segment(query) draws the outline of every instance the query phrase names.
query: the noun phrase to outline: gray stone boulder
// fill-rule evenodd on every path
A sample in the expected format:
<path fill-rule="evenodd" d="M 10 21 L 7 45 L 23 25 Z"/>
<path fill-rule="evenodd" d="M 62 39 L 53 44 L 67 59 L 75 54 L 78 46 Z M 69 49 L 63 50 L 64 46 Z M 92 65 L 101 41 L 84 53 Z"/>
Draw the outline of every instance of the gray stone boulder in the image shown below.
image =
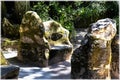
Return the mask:
<path fill-rule="evenodd" d="M 116 33 L 116 22 L 114 20 L 107 18 L 103 19 L 101 19 L 96 22 L 92 24 L 91 25 L 91 26 L 88 31 L 88 32 L 83 40 L 82 39 L 81 46 L 74 51 L 72 56 L 71 63 L 71 78 L 76 79 L 109 79 L 111 78 L 110 71 L 110 67 L 112 54 L 111 45 L 112 40 L 114 37 Z"/>

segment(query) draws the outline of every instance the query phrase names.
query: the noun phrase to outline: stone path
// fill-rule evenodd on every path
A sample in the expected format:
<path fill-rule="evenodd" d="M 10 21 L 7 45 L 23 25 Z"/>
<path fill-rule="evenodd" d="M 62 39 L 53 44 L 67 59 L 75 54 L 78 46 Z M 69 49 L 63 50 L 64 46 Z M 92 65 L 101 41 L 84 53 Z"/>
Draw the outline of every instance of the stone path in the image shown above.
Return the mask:
<path fill-rule="evenodd" d="M 17 55 L 17 51 L 10 51 L 7 53 L 8 52 L 3 52 L 5 53 L 4 55 L 7 60 L 8 58 L 8 60 L 11 64 L 20 66 L 20 72 L 18 78 L 18 80 L 21 79 L 19 80 L 23 80 L 27 79 L 25 80 L 36 79 L 70 79 L 71 66 L 70 61 L 70 60 L 62 62 L 52 65 L 49 66 L 44 68 L 36 67 L 33 66 L 35 65 L 31 65 L 26 63 L 22 63 L 18 61 L 17 61 L 16 57 Z M 85 29 L 76 29 L 77 31 L 76 38 L 72 40 L 72 43 L 74 47 L 74 49 L 78 47 L 79 47 L 81 41 L 85 35 L 86 31 Z"/>

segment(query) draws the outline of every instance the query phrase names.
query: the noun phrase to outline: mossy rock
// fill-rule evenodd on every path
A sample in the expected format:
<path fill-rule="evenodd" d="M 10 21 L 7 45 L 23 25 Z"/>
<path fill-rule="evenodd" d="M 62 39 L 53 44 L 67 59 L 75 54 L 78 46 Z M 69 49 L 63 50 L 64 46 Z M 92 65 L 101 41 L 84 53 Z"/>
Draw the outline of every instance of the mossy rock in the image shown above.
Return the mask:
<path fill-rule="evenodd" d="M 61 24 L 53 20 L 48 21 L 44 22 L 43 22 L 45 29 L 45 37 L 48 41 L 51 46 L 56 46 L 67 45 L 72 46 L 72 45 L 69 40 L 69 31 L 63 27 L 62 26 Z"/>
<path fill-rule="evenodd" d="M 2 31 L 3 29 L 3 36 L 6 37 L 10 38 L 15 39 L 19 38 L 19 24 L 14 24 L 16 25 L 11 24 L 9 20 L 7 18 L 3 18 Z"/>
<path fill-rule="evenodd" d="M 13 50 L 18 50 L 19 42 L 19 40 L 12 40 L 8 38 L 2 38 L 1 43 L 1 48 L 4 50 L 8 50 L 6 49 L 11 48 Z"/>
<path fill-rule="evenodd" d="M 8 65 L 9 63 L 8 62 L 3 55 L 3 54 L 4 53 L 0 52 L 0 58 L 1 56 L 0 61 L 0 65 Z"/>
<path fill-rule="evenodd" d="M 101 19 L 96 22 L 92 24 L 88 31 L 88 32 L 83 40 L 82 39 L 81 46 L 74 51 L 72 56 L 71 63 L 71 78 L 76 79 L 109 79 L 111 78 L 110 73 L 110 68 L 112 53 L 111 48 L 111 44 L 112 40 L 116 34 L 117 30 L 116 32 L 116 22 L 114 20 L 107 18 L 103 19 Z"/>
<path fill-rule="evenodd" d="M 49 46 L 48 42 L 45 38 L 44 36 L 45 32 L 45 31 L 42 21 L 36 12 L 32 11 L 27 11 L 24 15 L 22 20 L 22 24 L 21 22 L 19 33 L 20 31 L 20 45 L 18 55 L 18 59 L 22 61 L 29 62 L 27 63 L 32 62 L 38 66 L 42 66 L 40 67 L 47 66 L 48 64 Z"/>
<path fill-rule="evenodd" d="M 48 20 L 50 21 L 43 22 L 45 29 L 45 37 L 47 40 L 50 46 L 50 50 L 49 55 L 50 56 L 49 59 L 49 64 L 54 64 L 62 61 L 69 60 L 71 56 L 73 47 L 69 40 L 69 31 L 66 29 L 59 23 L 53 20 Z"/>

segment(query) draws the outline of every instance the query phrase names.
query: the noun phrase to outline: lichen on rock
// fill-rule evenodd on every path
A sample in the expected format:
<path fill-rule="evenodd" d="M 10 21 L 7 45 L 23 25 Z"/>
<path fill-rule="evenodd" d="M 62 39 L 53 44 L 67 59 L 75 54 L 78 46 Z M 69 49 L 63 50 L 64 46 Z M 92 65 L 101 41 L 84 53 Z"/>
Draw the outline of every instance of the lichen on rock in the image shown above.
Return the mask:
<path fill-rule="evenodd" d="M 3 36 L 14 39 L 15 38 L 19 38 L 19 24 L 15 24 L 15 25 L 11 23 L 10 22 L 7 18 L 3 18 L 2 28 L 3 30 Z"/>
<path fill-rule="evenodd" d="M 106 19 L 102 19 L 97 21 L 98 22 L 93 23 L 89 29 L 88 32 L 85 37 L 82 41 L 82 45 L 74 51 L 72 56 L 71 63 L 71 77 L 77 79 L 81 78 L 84 79 L 106 79 L 111 78 L 110 73 L 110 67 L 112 54 L 111 49 L 111 44 L 112 40 L 114 37 L 116 33 L 116 22 L 114 20 L 107 18 Z"/>
<path fill-rule="evenodd" d="M 19 44 L 19 40 L 12 40 L 8 38 L 2 38 L 1 41 L 1 49 L 4 50 L 8 50 L 6 49 L 11 48 L 13 50 L 18 50 Z"/>
<path fill-rule="evenodd" d="M 0 65 L 9 65 L 9 63 L 5 58 L 2 52 L 0 52 Z"/>
<path fill-rule="evenodd" d="M 72 45 L 69 40 L 69 31 L 64 28 L 63 28 L 61 24 L 53 20 L 51 20 L 49 21 L 43 22 L 45 29 L 45 36 L 48 41 L 50 45 L 56 46 L 61 45 L 70 45 L 71 46 Z"/>
<path fill-rule="evenodd" d="M 45 29 L 45 37 L 50 45 L 50 52 L 49 56 L 50 54 L 49 64 L 53 64 L 61 61 L 67 60 L 71 58 L 72 50 L 73 47 L 69 40 L 69 31 L 64 28 L 61 24 L 53 20 L 51 20 L 43 22 Z"/>
<path fill-rule="evenodd" d="M 40 66 L 47 66 L 48 64 L 48 57 L 45 56 L 48 54 L 49 45 L 48 42 L 45 38 L 44 36 L 45 32 L 44 34 L 45 31 L 43 30 L 45 30 L 41 19 L 40 18 L 37 14 L 36 12 L 32 11 L 27 11 L 23 17 L 20 27 L 20 31 L 19 29 L 20 35 L 20 44 L 18 56 L 18 59 L 22 61 L 27 61 L 35 63 L 35 65 Z"/>

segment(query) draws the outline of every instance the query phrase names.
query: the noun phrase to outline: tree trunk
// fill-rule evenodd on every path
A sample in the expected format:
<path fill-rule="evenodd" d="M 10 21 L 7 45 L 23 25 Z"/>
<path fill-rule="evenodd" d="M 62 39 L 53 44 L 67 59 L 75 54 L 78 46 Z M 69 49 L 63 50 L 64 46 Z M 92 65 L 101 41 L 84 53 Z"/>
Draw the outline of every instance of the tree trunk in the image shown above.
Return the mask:
<path fill-rule="evenodd" d="M 15 1 L 15 11 L 17 18 L 19 21 L 17 22 L 21 23 L 22 18 L 26 11 L 27 12 L 29 9 L 30 11 L 30 2 L 28 1 Z"/>

